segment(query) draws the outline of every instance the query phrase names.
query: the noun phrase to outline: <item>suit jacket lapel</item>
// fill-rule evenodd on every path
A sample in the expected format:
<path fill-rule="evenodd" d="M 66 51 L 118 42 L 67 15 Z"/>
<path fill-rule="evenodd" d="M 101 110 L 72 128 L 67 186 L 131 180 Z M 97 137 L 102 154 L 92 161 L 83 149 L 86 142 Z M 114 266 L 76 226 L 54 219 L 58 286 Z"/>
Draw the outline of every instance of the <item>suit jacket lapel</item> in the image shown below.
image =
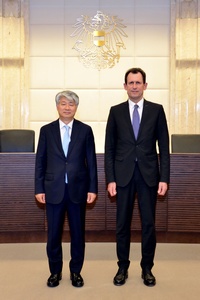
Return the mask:
<path fill-rule="evenodd" d="M 68 156 L 69 155 L 76 144 L 77 142 L 77 140 L 79 136 L 80 132 L 79 128 L 79 124 L 75 118 L 74 120 L 71 134 L 71 140 L 69 144 L 68 152 Z"/>
<path fill-rule="evenodd" d="M 52 133 L 54 137 L 55 141 L 55 143 L 64 156 L 65 156 L 62 146 L 62 143 L 60 134 L 59 119 L 52 123 Z M 73 148 L 76 144 L 80 132 L 79 128 L 79 124 L 76 119 L 74 119 L 71 136 L 71 140 L 69 144 L 68 153 L 67 155 L 69 155 Z"/>
<path fill-rule="evenodd" d="M 148 101 L 144 99 L 143 111 L 142 114 L 138 136 L 137 140 L 139 140 L 140 136 L 141 136 L 142 130 L 146 121 L 145 121 L 148 117 L 149 119 L 148 108 Z M 127 121 L 129 123 L 128 127 L 129 126 L 131 132 L 134 139 L 135 141 L 135 137 L 131 121 L 130 117 L 128 101 L 127 100 L 127 104 L 124 110 L 125 112 L 125 119 L 126 117 Z"/>
<path fill-rule="evenodd" d="M 129 106 L 128 99 L 125 103 L 124 109 L 124 113 L 125 119 L 127 122 L 127 123 L 130 133 L 131 134 L 133 139 L 135 140 L 135 137 L 131 121 L 129 109 Z"/>
<path fill-rule="evenodd" d="M 140 138 L 145 122 L 146 124 L 146 119 L 149 118 L 148 109 L 148 101 L 144 99 L 143 110 L 141 119 L 140 126 L 138 134 L 138 139 Z"/>
<path fill-rule="evenodd" d="M 57 120 L 56 121 L 52 123 L 52 133 L 54 137 L 55 141 L 55 143 L 64 156 L 65 156 L 62 146 L 61 136 L 60 134 L 59 119 Z"/>

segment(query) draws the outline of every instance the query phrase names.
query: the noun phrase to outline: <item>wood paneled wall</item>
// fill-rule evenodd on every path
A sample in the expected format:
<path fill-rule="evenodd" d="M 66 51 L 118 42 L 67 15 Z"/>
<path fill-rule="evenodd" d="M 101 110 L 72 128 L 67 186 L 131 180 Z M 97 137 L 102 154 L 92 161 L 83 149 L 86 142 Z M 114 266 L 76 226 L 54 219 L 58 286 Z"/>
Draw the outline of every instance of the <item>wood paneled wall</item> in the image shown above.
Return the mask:
<path fill-rule="evenodd" d="M 31 240 L 31 233 L 44 234 L 46 231 L 45 206 L 37 204 L 34 197 L 34 175 L 35 153 L 0 153 L 0 242 L 4 242 L 4 235 L 17 236 L 22 233 L 26 236 L 25 241 Z M 164 234 L 169 233 L 196 233 L 200 235 L 200 154 L 171 154 L 171 179 L 170 188 L 167 194 L 164 198 L 158 198 L 156 217 L 156 225 L 157 231 Z M 93 232 L 97 234 L 101 232 L 102 239 L 107 233 L 115 231 L 115 224 L 116 206 L 115 199 L 110 199 L 107 194 L 105 182 L 103 154 L 97 154 L 99 189 L 98 198 L 94 205 L 87 207 L 86 224 L 86 231 Z M 140 232 L 141 228 L 138 206 L 136 200 L 133 214 L 132 227 L 132 232 Z M 69 231 L 66 219 L 65 232 Z M 6 242 L 10 241 L 7 237 Z"/>

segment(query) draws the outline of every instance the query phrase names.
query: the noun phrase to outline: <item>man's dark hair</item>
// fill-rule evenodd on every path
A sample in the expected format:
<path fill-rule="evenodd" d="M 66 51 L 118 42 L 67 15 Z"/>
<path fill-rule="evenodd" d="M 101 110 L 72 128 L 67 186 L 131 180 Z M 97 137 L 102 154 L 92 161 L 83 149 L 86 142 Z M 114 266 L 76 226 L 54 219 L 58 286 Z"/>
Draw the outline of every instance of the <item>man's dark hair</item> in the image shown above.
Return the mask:
<path fill-rule="evenodd" d="M 125 84 L 127 84 L 127 78 L 130 73 L 137 74 L 137 73 L 141 73 L 143 79 L 143 83 L 146 83 L 146 73 L 140 68 L 132 68 L 128 70 L 127 71 L 125 74 Z"/>

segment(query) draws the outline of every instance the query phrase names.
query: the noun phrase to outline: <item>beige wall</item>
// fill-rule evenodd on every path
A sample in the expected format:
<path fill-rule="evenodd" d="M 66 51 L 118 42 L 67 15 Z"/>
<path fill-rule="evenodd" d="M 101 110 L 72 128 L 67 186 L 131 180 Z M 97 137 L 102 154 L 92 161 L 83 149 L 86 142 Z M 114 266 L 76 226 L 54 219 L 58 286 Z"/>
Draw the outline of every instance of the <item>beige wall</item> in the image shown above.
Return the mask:
<path fill-rule="evenodd" d="M 80 97 L 80 103 L 76 117 L 86 123 L 92 126 L 95 135 L 96 149 L 98 153 L 104 152 L 105 125 L 110 107 L 127 99 L 126 93 L 123 89 L 124 75 L 127 69 L 134 66 L 143 68 L 147 74 L 148 88 L 145 93 L 145 97 L 150 101 L 154 101 L 163 105 L 169 120 L 169 88 L 170 8 L 170 0 L 79 0 L 30 0 L 30 50 L 30 128 L 36 131 L 36 144 L 38 139 L 39 131 L 41 126 L 57 118 L 54 98 L 56 93 L 64 89 L 73 89 Z M 129 38 L 124 38 L 126 50 L 121 51 L 121 59 L 115 67 L 99 71 L 85 68 L 78 60 L 77 52 L 71 48 L 76 40 L 69 36 L 74 30 L 73 26 L 80 14 L 94 16 L 98 9 L 107 14 L 116 15 L 122 19 L 127 28 L 124 28 Z"/>

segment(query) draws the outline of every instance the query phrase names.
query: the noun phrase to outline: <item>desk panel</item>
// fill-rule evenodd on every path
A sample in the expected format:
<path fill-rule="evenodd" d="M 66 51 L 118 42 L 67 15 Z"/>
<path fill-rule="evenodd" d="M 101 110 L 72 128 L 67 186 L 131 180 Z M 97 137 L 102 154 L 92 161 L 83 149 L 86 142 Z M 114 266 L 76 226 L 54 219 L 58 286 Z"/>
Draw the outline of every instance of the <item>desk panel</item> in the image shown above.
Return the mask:
<path fill-rule="evenodd" d="M 37 204 L 34 197 L 34 177 L 35 153 L 0 153 L 0 201 L 1 205 L 0 212 L 0 230 L 1 238 L 6 232 L 12 236 L 24 232 L 27 242 L 34 231 L 34 235 L 41 234 L 45 237 L 46 227 L 45 206 Z M 170 188 L 167 194 L 164 198 L 158 198 L 156 216 L 156 225 L 157 231 L 163 234 L 170 233 L 200 233 L 200 154 L 171 154 L 171 179 Z M 86 232 L 95 232 L 103 236 L 109 236 L 109 233 L 115 231 L 115 224 L 116 206 L 115 199 L 110 199 L 106 191 L 103 154 L 97 154 L 99 189 L 98 199 L 93 206 L 87 206 L 86 219 Z M 131 228 L 133 233 L 140 232 L 141 228 L 138 206 L 136 199 Z M 67 234 L 68 230 L 67 221 L 66 219 L 65 231 Z M 0 241 L 3 242 L 3 237 Z"/>
<path fill-rule="evenodd" d="M 168 232 L 200 232 L 200 155 L 192 154 L 188 155 L 172 154 L 171 157 L 171 178 L 170 189 L 168 195 Z"/>
<path fill-rule="evenodd" d="M 44 208 L 40 208 L 36 203 L 34 195 L 34 174 L 35 154 L 33 153 L 30 154 L 26 153 L 15 154 L 11 153 L 2 153 L 0 156 L 0 206 L 1 204 L 0 213 L 0 232 L 9 231 L 7 232 L 30 231 L 40 231 L 44 230 Z"/>

